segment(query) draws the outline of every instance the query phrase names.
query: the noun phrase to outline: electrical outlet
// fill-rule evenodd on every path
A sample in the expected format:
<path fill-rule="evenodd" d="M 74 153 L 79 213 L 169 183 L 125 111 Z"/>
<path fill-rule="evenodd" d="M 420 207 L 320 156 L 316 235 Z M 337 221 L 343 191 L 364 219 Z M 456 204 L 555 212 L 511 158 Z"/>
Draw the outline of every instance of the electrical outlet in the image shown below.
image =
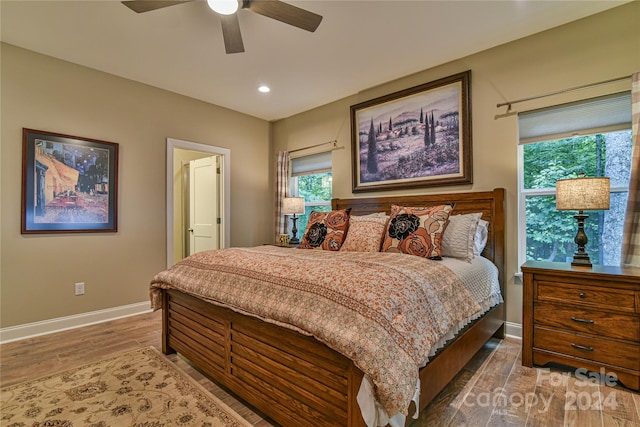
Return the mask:
<path fill-rule="evenodd" d="M 79 283 L 75 283 L 75 295 L 84 295 L 85 291 L 85 283 L 83 282 L 77 282 Z"/>

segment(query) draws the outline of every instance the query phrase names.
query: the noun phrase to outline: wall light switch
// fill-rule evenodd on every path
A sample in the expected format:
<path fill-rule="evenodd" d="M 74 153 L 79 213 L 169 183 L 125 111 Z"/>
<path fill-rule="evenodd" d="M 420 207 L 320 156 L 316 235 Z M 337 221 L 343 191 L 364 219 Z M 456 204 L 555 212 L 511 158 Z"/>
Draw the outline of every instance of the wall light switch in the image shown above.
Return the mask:
<path fill-rule="evenodd" d="M 85 291 L 85 283 L 83 282 L 77 282 L 79 283 L 75 283 L 75 295 L 84 295 Z"/>

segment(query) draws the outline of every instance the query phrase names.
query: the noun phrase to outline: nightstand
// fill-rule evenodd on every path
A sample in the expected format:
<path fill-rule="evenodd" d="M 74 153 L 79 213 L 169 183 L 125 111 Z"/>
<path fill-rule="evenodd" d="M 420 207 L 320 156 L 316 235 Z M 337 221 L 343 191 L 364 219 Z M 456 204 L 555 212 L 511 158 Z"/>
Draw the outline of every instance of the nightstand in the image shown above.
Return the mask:
<path fill-rule="evenodd" d="M 543 365 L 552 362 L 596 372 L 614 373 L 623 385 L 636 390 L 640 390 L 640 269 L 595 265 L 591 268 L 573 267 L 568 263 L 528 262 L 522 266 L 523 278 L 523 339 L 522 362 L 524 366 Z"/>

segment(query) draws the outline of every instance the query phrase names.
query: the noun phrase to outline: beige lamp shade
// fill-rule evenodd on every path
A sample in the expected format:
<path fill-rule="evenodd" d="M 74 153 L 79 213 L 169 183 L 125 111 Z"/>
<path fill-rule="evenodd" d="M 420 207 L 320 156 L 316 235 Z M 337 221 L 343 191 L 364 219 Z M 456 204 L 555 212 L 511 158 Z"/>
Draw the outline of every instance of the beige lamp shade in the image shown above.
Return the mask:
<path fill-rule="evenodd" d="M 576 210 L 580 211 L 587 210 L 610 210 L 610 179 L 607 177 L 579 177 L 577 178 L 565 179 L 556 181 L 556 206 L 557 210 Z"/>
<path fill-rule="evenodd" d="M 282 213 L 286 215 L 299 214 L 305 214 L 304 198 L 300 197 L 285 197 L 283 200 L 283 206 Z"/>

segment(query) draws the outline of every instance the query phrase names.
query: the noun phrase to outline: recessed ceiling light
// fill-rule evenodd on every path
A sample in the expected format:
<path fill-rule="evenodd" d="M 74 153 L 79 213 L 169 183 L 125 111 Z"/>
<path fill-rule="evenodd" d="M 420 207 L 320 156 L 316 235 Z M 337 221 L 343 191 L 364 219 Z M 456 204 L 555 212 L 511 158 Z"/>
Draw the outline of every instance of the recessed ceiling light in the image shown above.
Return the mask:
<path fill-rule="evenodd" d="M 267 93 L 270 92 L 271 89 L 267 86 L 265 85 L 261 85 L 258 89 L 259 91 L 263 93 Z"/>

